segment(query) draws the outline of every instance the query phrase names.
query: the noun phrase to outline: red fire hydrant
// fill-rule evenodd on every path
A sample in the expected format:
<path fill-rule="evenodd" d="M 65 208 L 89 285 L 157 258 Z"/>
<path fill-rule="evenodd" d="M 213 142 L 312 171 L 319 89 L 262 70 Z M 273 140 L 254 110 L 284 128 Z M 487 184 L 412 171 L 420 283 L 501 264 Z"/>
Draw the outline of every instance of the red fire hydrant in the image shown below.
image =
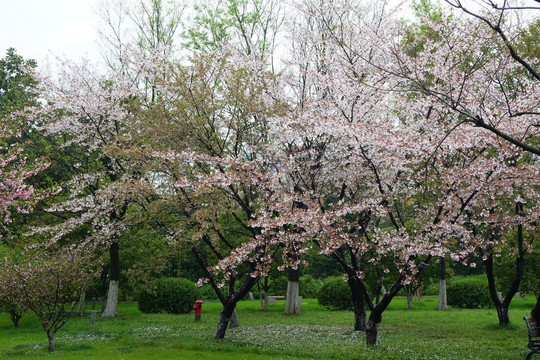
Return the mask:
<path fill-rule="evenodd" d="M 200 299 L 198 299 L 195 303 L 194 307 L 193 305 L 193 310 L 195 310 L 195 320 L 198 321 L 201 319 L 202 307 L 202 303 L 204 302 Z"/>

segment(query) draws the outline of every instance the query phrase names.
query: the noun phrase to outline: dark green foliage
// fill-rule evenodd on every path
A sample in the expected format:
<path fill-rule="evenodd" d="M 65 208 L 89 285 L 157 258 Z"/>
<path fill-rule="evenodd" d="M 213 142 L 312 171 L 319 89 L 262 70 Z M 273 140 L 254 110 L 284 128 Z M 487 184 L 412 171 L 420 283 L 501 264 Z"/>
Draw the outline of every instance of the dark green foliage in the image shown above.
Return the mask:
<path fill-rule="evenodd" d="M 422 287 L 422 296 L 426 296 L 437 295 L 439 294 L 439 283 L 437 282 L 433 282 L 428 285 L 424 287 Z"/>
<path fill-rule="evenodd" d="M 302 256 L 304 257 L 302 258 L 307 261 L 308 265 L 302 269 L 302 274 L 308 274 L 318 279 L 324 279 L 331 276 L 340 276 L 343 272 L 340 266 L 334 258 L 330 256 L 322 254 L 314 250 L 313 250 Z"/>
<path fill-rule="evenodd" d="M 269 295 L 276 296 L 285 296 L 287 291 L 287 288 L 288 278 L 284 276 L 283 276 L 276 278 L 270 282 L 269 289 Z"/>
<path fill-rule="evenodd" d="M 487 280 L 481 276 L 462 277 L 454 277 L 447 288 L 448 305 L 461 308 L 468 308 L 473 309 L 486 307 L 491 305 L 491 300 Z"/>
<path fill-rule="evenodd" d="M 345 309 L 352 308 L 351 291 L 349 286 L 345 280 L 341 277 L 331 277 L 326 279 L 319 292 L 318 297 L 319 305 L 325 306 L 330 309 Z"/>
<path fill-rule="evenodd" d="M 35 88 L 37 81 L 28 73 L 27 69 L 32 69 L 37 67 L 36 61 L 31 59 L 26 60 L 21 56 L 17 54 L 15 49 L 9 48 L 4 59 L 0 59 L 0 114 L 4 114 L 10 111 L 21 109 L 27 106 L 34 104 L 36 96 L 35 92 Z"/>
<path fill-rule="evenodd" d="M 189 313 L 196 301 L 201 295 L 199 289 L 189 280 L 181 278 L 159 278 L 156 283 L 156 292 L 152 293 L 144 291 L 139 294 L 138 301 L 139 310 L 146 313 L 156 313 L 163 312 L 175 314 Z"/>
<path fill-rule="evenodd" d="M 301 277 L 300 278 L 300 290 L 299 288 L 300 295 L 304 298 L 317 298 L 320 289 L 321 289 L 322 285 L 315 279 L 311 276 L 309 275 L 305 275 Z"/>
<path fill-rule="evenodd" d="M 204 300 L 218 300 L 218 297 L 214 289 L 211 285 L 206 284 L 199 288 L 201 295 L 201 299 Z"/>
<path fill-rule="evenodd" d="M 19 321 L 27 312 L 27 310 L 23 308 L 17 306 L 7 301 L 1 300 L 0 301 L 0 312 L 4 311 L 10 314 L 11 321 L 13 322 L 15 328 L 19 328 Z"/>

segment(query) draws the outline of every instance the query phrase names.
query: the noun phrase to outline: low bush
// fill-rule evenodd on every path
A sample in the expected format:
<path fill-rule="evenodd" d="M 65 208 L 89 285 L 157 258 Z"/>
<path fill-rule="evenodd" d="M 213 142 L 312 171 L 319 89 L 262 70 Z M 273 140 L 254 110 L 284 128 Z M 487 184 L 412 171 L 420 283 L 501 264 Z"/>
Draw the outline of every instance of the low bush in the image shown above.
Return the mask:
<path fill-rule="evenodd" d="M 201 297 L 200 291 L 190 280 L 181 278 L 159 278 L 156 283 L 156 288 L 155 292 L 150 292 L 144 291 L 139 294 L 138 299 L 138 307 L 141 312 L 148 313 L 158 313 L 163 312 L 175 314 L 188 313 L 191 311 L 196 300 Z"/>
<path fill-rule="evenodd" d="M 468 277 L 454 277 L 447 288 L 447 299 L 448 305 L 456 307 L 474 309 L 486 307 L 491 305 L 491 300 L 487 280 L 480 276 L 472 276 Z"/>
<path fill-rule="evenodd" d="M 351 290 L 347 282 L 341 277 L 328 277 L 325 281 L 319 291 L 318 296 L 318 300 L 320 305 L 325 306 L 330 309 L 345 309 L 352 308 Z"/>

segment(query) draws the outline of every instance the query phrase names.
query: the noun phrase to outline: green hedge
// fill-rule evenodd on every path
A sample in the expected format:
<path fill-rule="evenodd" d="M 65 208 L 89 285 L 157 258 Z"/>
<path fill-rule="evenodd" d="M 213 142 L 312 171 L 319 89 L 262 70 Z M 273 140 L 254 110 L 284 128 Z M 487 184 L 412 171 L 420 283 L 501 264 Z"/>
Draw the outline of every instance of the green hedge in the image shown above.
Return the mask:
<path fill-rule="evenodd" d="M 138 297 L 138 307 L 141 312 L 148 313 L 158 313 L 163 312 L 175 314 L 186 313 L 190 312 L 197 299 L 201 297 L 200 291 L 190 280 L 181 278 L 159 278 L 156 283 L 156 291 L 151 293 L 146 291 L 141 292 Z"/>
<path fill-rule="evenodd" d="M 481 276 L 472 276 L 468 277 L 453 277 L 447 288 L 447 299 L 448 305 L 455 307 L 475 309 L 480 307 L 481 308 L 492 305 L 487 280 Z"/>
<path fill-rule="evenodd" d="M 341 277 L 330 277 L 325 280 L 318 294 L 318 300 L 320 305 L 325 306 L 330 309 L 347 309 L 352 308 L 351 290 L 347 282 Z"/>

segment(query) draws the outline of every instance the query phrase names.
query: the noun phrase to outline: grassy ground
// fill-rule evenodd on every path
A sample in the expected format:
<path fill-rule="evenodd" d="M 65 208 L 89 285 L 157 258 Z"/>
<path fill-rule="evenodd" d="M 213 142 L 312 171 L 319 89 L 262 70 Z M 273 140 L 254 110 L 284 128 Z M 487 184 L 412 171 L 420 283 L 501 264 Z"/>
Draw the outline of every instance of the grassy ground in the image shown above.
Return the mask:
<path fill-rule="evenodd" d="M 258 301 L 244 301 L 238 304 L 239 328 L 229 329 L 225 339 L 214 342 L 213 337 L 221 306 L 217 303 L 203 303 L 202 321 L 194 322 L 194 315 L 141 314 L 135 304 L 119 304 L 120 315 L 115 319 L 99 319 L 92 334 L 88 314 L 83 317 L 74 317 L 58 332 L 55 342 L 56 353 L 48 354 L 45 333 L 30 314 L 21 319 L 21 329 L 14 329 L 7 313 L 0 315 L 0 359 L 209 359 L 457 359 L 524 359 L 528 352 L 526 328 L 522 318 L 529 313 L 535 302 L 534 297 L 513 300 L 510 311 L 511 326 L 499 328 L 495 309 L 435 311 L 437 297 L 425 297 L 424 302 L 415 304 L 413 311 L 407 311 L 406 299 L 396 299 L 383 315 L 381 345 L 377 347 L 366 347 L 364 333 L 353 332 L 353 314 L 346 311 L 329 311 L 318 305 L 316 300 L 304 300 L 301 316 L 284 316 L 284 301 L 271 305 L 267 313 L 261 312 Z"/>

